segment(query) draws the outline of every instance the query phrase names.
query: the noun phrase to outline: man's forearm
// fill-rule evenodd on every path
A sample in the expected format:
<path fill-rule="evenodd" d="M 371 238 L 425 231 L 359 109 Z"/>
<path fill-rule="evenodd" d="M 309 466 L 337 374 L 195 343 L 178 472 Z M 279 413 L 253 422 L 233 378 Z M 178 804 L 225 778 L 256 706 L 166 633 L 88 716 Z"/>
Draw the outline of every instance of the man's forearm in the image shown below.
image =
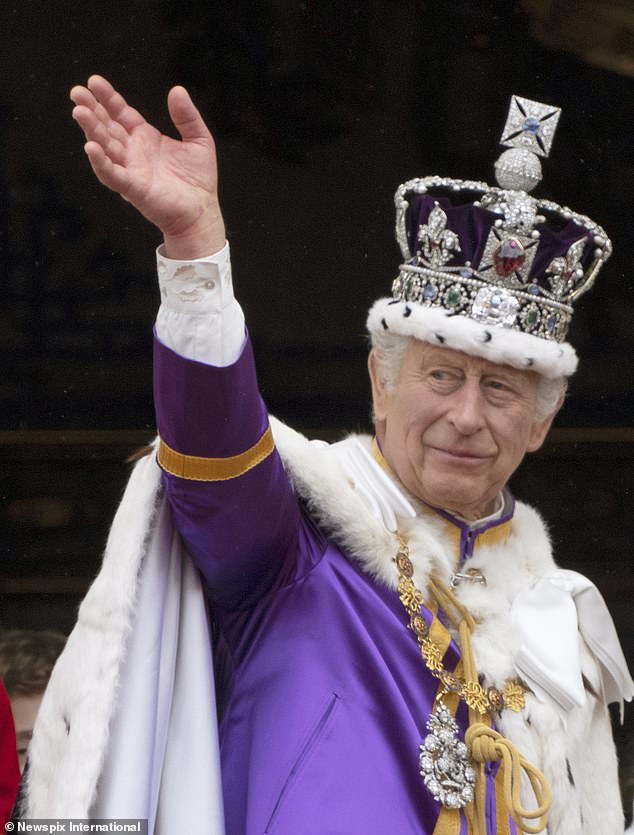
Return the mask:
<path fill-rule="evenodd" d="M 176 526 L 217 601 L 227 608 L 249 605 L 292 574 L 294 548 L 299 521 L 299 510 L 293 491 L 273 443 L 266 410 L 258 391 L 252 352 L 248 344 L 235 363 L 226 369 L 184 359 L 157 341 L 155 347 L 155 405 L 161 441 L 158 460 L 165 472 L 164 481 Z"/>
<path fill-rule="evenodd" d="M 259 395 L 251 350 L 247 343 L 243 313 L 233 295 L 229 249 L 226 243 L 219 252 L 201 259 L 182 261 L 165 258 L 164 246 L 158 249 L 157 260 L 162 304 L 156 321 L 155 402 L 162 443 L 159 458 L 175 523 L 217 600 L 229 608 L 259 598 L 281 575 L 290 558 L 297 524 L 297 504 L 277 454 L 273 449 L 266 409 Z"/>

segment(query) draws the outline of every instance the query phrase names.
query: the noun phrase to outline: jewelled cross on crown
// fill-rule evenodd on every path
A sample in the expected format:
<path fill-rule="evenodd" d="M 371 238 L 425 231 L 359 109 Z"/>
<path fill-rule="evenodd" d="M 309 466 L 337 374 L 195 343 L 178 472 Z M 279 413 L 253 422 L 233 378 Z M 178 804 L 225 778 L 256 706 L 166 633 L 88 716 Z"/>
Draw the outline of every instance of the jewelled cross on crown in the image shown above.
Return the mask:
<path fill-rule="evenodd" d="M 524 147 L 541 156 L 548 157 L 561 111 L 560 108 L 512 95 L 509 112 L 500 144 L 510 147 Z"/>
<path fill-rule="evenodd" d="M 538 157 L 548 157 L 561 112 L 559 108 L 513 95 L 500 144 L 509 148 L 500 156 L 495 166 L 497 180 L 502 188 L 526 191 L 530 191 L 541 181 L 541 165 Z"/>

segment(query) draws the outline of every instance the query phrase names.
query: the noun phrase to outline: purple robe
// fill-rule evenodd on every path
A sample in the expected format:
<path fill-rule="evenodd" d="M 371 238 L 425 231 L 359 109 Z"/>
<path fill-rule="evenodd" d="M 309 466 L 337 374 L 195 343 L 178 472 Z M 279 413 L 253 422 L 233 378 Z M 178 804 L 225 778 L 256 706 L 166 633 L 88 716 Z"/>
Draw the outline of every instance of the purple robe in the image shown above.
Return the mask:
<path fill-rule="evenodd" d="M 323 535 L 294 492 L 277 451 L 236 479 L 207 483 L 163 476 L 176 525 L 206 584 L 218 627 L 220 663 L 228 685 L 220 726 L 220 740 L 227 835 L 387 835 L 432 835 L 440 810 L 419 775 L 419 747 L 439 683 L 425 667 L 407 615 L 395 592 L 377 582 Z M 257 387 L 250 344 L 231 367 L 217 368 L 181 358 L 157 341 L 155 353 L 155 395 L 159 432 L 165 444 L 185 455 L 219 458 L 239 455 L 257 443 L 267 428 L 268 416 Z M 487 766 L 487 833 L 496 833 L 493 767 Z M 453 643 L 444 657 L 444 667 L 453 670 L 460 656 Z M 462 702 L 456 718 L 463 731 L 468 717 Z M 459 550 L 474 547 L 461 530 Z M 468 831 L 462 815 L 460 833 Z"/>

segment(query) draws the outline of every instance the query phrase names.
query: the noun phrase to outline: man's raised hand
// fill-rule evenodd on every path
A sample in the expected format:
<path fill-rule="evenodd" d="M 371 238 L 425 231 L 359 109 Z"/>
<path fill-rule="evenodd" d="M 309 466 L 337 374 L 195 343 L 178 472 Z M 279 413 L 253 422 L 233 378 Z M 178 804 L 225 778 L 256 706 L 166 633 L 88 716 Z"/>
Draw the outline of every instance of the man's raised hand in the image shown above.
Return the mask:
<path fill-rule="evenodd" d="M 100 181 L 132 204 L 163 233 L 168 258 L 189 259 L 211 254 L 221 249 L 225 241 L 225 231 L 217 195 L 217 172 L 215 146 L 212 136 L 186 90 L 176 86 L 168 94 L 168 110 L 182 140 L 176 140 L 162 134 L 148 123 L 102 76 L 90 76 L 87 86 L 74 86 L 70 95 L 74 103 L 73 116 L 83 130 L 87 140 L 85 150 L 95 174 Z"/>

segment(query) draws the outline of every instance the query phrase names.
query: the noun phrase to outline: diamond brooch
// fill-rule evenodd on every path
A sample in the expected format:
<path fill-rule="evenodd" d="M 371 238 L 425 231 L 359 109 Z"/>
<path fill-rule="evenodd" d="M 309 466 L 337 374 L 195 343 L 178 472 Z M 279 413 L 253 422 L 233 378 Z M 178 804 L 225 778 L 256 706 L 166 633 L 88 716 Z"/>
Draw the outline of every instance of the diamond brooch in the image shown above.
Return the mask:
<path fill-rule="evenodd" d="M 419 767 L 425 784 L 435 800 L 450 809 L 461 809 L 473 800 L 476 773 L 469 759 L 467 747 L 458 737 L 458 725 L 445 705 L 439 702 L 428 720 L 426 726 L 429 732 L 420 746 Z"/>

